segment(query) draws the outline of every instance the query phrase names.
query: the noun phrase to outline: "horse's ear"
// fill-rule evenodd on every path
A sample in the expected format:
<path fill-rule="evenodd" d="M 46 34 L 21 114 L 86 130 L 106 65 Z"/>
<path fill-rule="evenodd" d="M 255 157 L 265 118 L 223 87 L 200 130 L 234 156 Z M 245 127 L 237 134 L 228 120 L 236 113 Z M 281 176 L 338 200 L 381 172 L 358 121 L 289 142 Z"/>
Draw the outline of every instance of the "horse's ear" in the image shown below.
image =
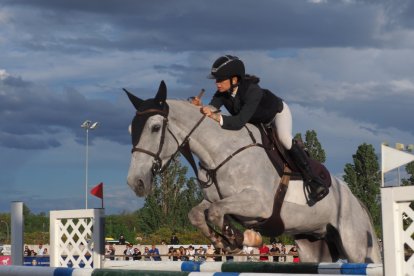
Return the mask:
<path fill-rule="evenodd" d="M 157 93 L 155 97 L 155 101 L 162 105 L 164 103 L 165 103 L 167 95 L 167 89 L 166 85 L 164 81 L 161 81 L 158 92 Z"/>
<path fill-rule="evenodd" d="M 129 99 L 136 109 L 137 111 L 139 107 L 142 104 L 143 100 L 134 95 L 128 91 L 126 90 L 128 89 L 123 88 L 123 89 L 126 93 Z"/>

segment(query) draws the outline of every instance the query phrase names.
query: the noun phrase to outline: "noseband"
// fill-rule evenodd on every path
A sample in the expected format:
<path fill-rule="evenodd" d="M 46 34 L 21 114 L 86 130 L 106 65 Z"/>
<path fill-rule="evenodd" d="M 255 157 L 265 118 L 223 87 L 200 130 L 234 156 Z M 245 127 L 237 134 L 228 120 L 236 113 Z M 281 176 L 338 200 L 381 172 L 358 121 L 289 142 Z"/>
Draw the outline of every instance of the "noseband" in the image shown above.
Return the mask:
<path fill-rule="evenodd" d="M 132 147 L 131 154 L 137 151 L 144 153 L 153 157 L 154 158 L 153 163 L 151 170 L 153 176 L 163 172 L 168 166 L 172 159 L 187 146 L 191 135 L 198 127 L 205 118 L 207 116 L 203 115 L 184 139 L 181 144 L 173 133 L 168 127 L 168 114 L 166 111 L 155 109 L 149 109 L 142 112 L 137 111 L 135 115 L 140 116 L 149 114 L 158 115 L 156 114 L 163 116 L 163 122 L 161 135 L 159 147 L 157 152 L 155 153 L 142 148 L 136 147 Z M 175 140 L 178 146 L 174 154 L 172 154 L 168 161 L 163 165 L 160 156 L 162 150 L 165 142 L 165 135 L 167 129 Z"/>

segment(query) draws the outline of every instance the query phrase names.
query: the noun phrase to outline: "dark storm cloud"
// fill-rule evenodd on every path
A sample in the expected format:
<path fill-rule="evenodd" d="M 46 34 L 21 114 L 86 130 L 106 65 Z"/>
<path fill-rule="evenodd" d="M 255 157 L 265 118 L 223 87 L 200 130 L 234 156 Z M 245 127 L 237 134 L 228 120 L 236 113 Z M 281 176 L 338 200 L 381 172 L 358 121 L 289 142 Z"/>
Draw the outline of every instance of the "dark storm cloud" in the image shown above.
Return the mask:
<path fill-rule="evenodd" d="M 374 91 L 374 95 L 369 97 L 358 97 L 358 93 L 362 95 L 371 93 L 370 91 L 350 90 L 349 93 L 353 93 L 355 96 L 339 99 L 329 98 L 329 104 L 323 104 L 323 108 L 327 111 L 334 112 L 346 118 L 350 118 L 356 122 L 360 121 L 364 122 L 368 122 L 381 127 L 383 132 L 386 129 L 397 129 L 406 131 L 414 136 L 414 128 L 406 127 L 412 125 L 412 119 L 414 115 L 413 107 L 414 105 L 414 98 L 411 93 L 399 94 L 392 92 L 392 88 L 387 85 L 378 85 L 371 89 Z M 305 104 L 309 107 L 320 108 L 320 104 L 310 101 Z M 378 129 L 376 130 L 364 128 L 374 134 L 378 134 Z"/>
<path fill-rule="evenodd" d="M 100 51 L 107 49 L 134 50 L 193 51 L 221 51 L 235 48 L 241 50 L 316 47 L 374 47 L 384 43 L 380 36 L 382 30 L 378 28 L 378 21 L 383 12 L 389 11 L 390 16 L 396 16 L 407 12 L 393 11 L 381 2 L 371 1 L 367 2 L 357 1 L 329 1 L 319 4 L 303 1 L 161 1 L 26 1 L 9 1 L 8 4 L 23 9 L 22 16 L 13 20 L 13 24 L 24 26 L 28 34 L 25 39 L 20 39 L 20 43 L 28 48 L 43 51 L 65 51 L 69 52 Z M 397 17 L 391 17 L 390 21 L 395 22 Z M 42 14 L 40 21 L 38 14 Z"/>
<path fill-rule="evenodd" d="M 413 96 L 406 95 L 408 96 L 400 96 L 397 103 L 394 96 L 385 96 L 376 98 L 374 97 L 370 98 L 369 101 L 354 100 L 350 99 L 345 101 L 335 102 L 327 109 L 337 110 L 346 117 L 352 118 L 355 120 L 360 120 L 380 124 L 382 128 L 394 128 L 406 131 L 414 136 L 414 128 L 406 127 L 412 125 L 412 119 L 414 115 L 413 107 L 414 105 L 414 100 Z"/>
<path fill-rule="evenodd" d="M 61 146 L 58 136 L 70 132 L 74 133 L 82 144 L 84 140 L 84 131 L 79 126 L 84 120 L 91 117 L 111 127 L 104 129 L 94 136 L 121 143 L 130 142 L 125 132 L 133 112 L 126 101 L 122 104 L 113 104 L 107 101 L 96 99 L 87 99 L 75 90 L 69 90 L 62 93 L 57 93 L 23 80 L 19 77 L 8 76 L 0 79 L 0 145 L 4 147 L 22 149 L 47 149 Z M 131 109 L 130 113 L 125 111 Z"/>

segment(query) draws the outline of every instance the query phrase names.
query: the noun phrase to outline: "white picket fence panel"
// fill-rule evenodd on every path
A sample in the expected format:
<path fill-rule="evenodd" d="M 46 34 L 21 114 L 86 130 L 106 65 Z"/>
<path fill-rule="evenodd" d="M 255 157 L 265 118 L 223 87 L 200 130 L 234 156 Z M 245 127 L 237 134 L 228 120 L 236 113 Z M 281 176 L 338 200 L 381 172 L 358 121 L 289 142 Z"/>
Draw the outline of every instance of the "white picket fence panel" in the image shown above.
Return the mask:
<path fill-rule="evenodd" d="M 77 268 L 81 267 L 88 268 L 101 268 L 104 254 L 104 209 L 82 209 L 78 210 L 72 210 L 50 211 L 50 267 L 70 267 Z"/>

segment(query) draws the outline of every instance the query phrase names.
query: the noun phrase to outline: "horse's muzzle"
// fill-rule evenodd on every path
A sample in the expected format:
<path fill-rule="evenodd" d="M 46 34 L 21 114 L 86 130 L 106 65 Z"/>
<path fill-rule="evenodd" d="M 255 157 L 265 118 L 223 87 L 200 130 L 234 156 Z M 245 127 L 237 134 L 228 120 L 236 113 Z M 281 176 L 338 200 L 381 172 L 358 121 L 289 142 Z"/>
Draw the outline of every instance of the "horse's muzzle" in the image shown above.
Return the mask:
<path fill-rule="evenodd" d="M 135 193 L 138 197 L 142 197 L 146 195 L 147 195 L 147 191 L 146 191 L 144 182 L 140 179 L 139 180 L 132 184 L 128 181 L 128 183 L 131 188 Z"/>

